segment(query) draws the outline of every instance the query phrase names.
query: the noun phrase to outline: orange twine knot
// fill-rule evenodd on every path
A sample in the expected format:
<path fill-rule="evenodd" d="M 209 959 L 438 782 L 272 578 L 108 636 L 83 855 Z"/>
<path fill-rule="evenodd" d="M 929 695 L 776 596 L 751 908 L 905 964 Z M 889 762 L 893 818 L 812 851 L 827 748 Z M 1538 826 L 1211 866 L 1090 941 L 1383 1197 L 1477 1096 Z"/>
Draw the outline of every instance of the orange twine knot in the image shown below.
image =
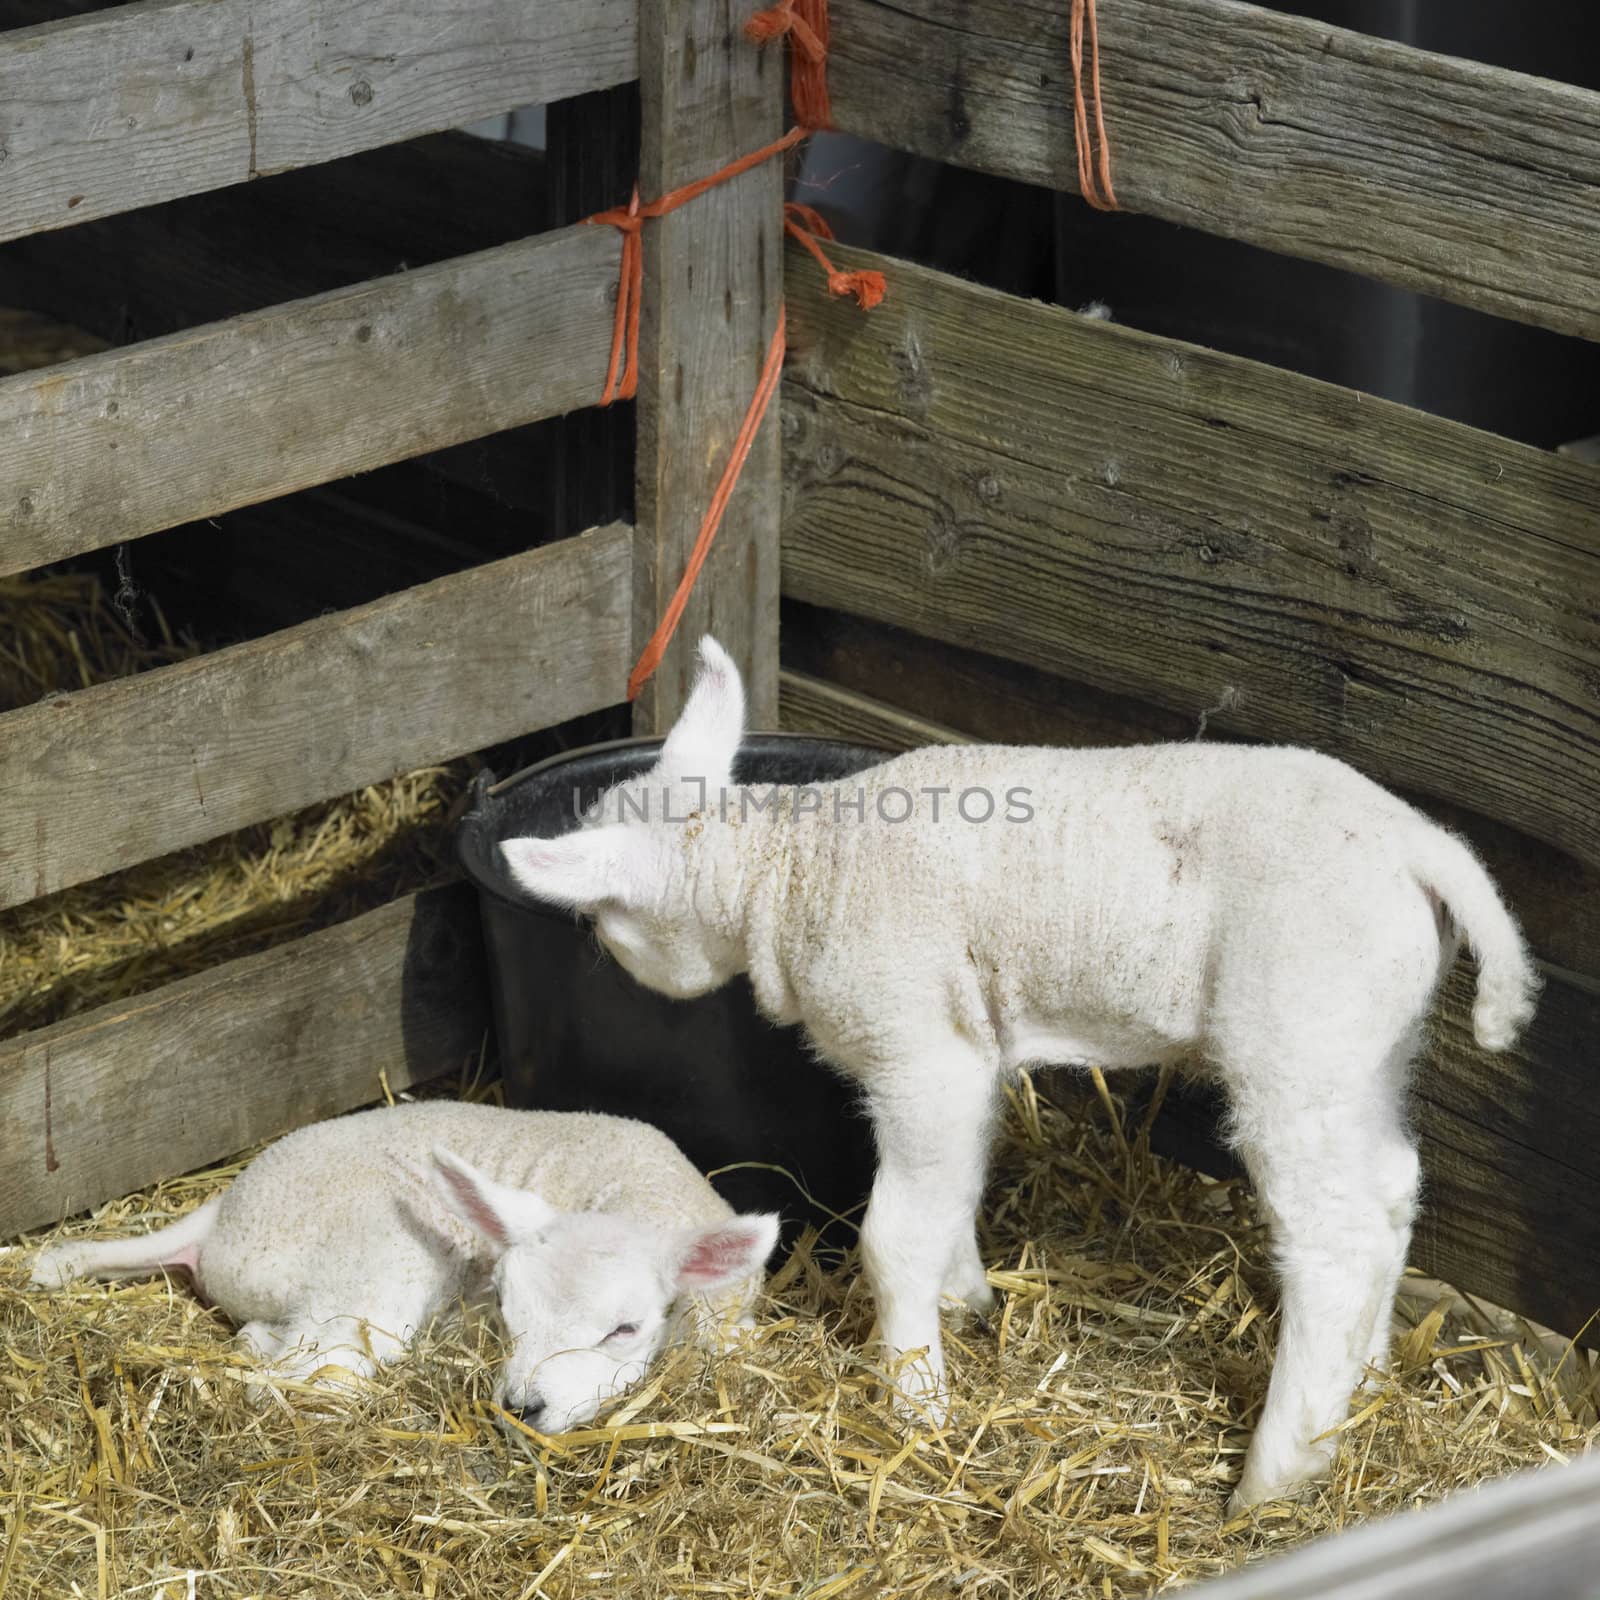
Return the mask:
<path fill-rule="evenodd" d="M 1080 189 L 1083 197 L 1092 207 L 1102 210 L 1121 209 L 1112 185 L 1108 142 L 1102 111 L 1098 39 L 1095 0 L 1072 0 L 1070 27 L 1070 58 L 1074 82 L 1074 131 Z M 1098 151 L 1092 149 L 1088 109 L 1083 84 L 1083 57 L 1086 28 L 1089 45 L 1094 128 L 1098 136 Z"/>
<path fill-rule="evenodd" d="M 777 0 L 776 4 L 750 17 L 743 30 L 748 38 L 760 45 L 785 34 L 790 38 L 792 50 L 790 93 L 798 122 L 809 130 L 832 128 L 831 103 L 827 85 L 826 68 L 829 40 L 828 0 Z"/>
<path fill-rule="evenodd" d="M 617 305 L 606 381 L 599 403 L 601 407 L 609 406 L 615 398 L 630 399 L 636 394 L 639 316 L 642 287 L 642 214 L 638 188 L 635 184 L 629 204 L 598 213 L 585 221 L 614 226 L 623 234 Z M 626 364 L 618 384 L 618 365 L 625 348 Z"/>
<path fill-rule="evenodd" d="M 814 208 L 797 202 L 786 202 L 784 208 L 784 231 L 809 251 L 826 273 L 828 288 L 836 296 L 853 295 L 862 309 L 872 309 L 884 300 L 887 289 L 885 274 L 875 270 L 839 271 L 822 250 L 818 240 L 833 240 L 834 236 L 830 226 Z"/>
<path fill-rule="evenodd" d="M 637 388 L 639 321 L 643 282 L 642 222 L 668 214 L 706 191 L 753 168 L 799 143 L 806 135 L 806 129 L 796 127 L 772 143 L 735 160 L 717 172 L 684 185 L 651 202 L 641 203 L 636 185 L 628 206 L 611 208 L 584 219 L 587 224 L 615 226 L 623 236 L 617 304 L 606 382 L 598 405 L 607 407 L 616 399 L 633 399 Z M 619 361 L 624 366 L 619 381 Z"/>

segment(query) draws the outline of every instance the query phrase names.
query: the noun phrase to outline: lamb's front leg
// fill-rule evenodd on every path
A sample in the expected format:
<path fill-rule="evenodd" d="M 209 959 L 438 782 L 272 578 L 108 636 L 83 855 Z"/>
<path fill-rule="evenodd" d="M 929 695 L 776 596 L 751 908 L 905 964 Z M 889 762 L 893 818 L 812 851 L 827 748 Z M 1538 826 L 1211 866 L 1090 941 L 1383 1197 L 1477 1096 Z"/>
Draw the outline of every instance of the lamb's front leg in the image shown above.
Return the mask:
<path fill-rule="evenodd" d="M 969 1278 L 974 1255 L 974 1220 L 981 1195 L 995 1104 L 995 1071 L 976 1051 L 952 1037 L 933 1050 L 897 1057 L 869 1079 L 869 1101 L 878 1150 L 878 1171 L 862 1230 L 862 1259 L 878 1308 L 882 1337 L 892 1368 L 911 1350 L 927 1352 L 899 1370 L 897 1381 L 907 1415 L 932 1415 L 940 1421 L 944 1406 L 944 1371 L 938 1319 L 941 1290 L 954 1278 Z"/>

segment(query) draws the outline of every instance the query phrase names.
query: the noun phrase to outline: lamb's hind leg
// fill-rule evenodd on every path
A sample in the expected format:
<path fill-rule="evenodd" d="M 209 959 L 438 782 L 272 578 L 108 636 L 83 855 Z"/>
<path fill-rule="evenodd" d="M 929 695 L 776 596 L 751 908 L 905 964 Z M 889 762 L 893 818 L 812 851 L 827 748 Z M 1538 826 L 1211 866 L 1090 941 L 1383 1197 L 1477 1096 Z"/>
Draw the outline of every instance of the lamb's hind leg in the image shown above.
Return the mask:
<path fill-rule="evenodd" d="M 1272 1226 L 1281 1283 L 1279 1344 L 1264 1408 L 1231 1507 L 1234 1512 L 1294 1491 L 1327 1472 L 1338 1442 L 1328 1434 L 1344 1419 L 1366 1364 L 1385 1343 L 1393 1293 L 1405 1260 L 1418 1181 L 1417 1158 L 1399 1120 L 1397 1104 L 1382 1068 L 1354 1069 L 1348 1061 L 1308 1072 L 1255 1071 L 1234 1084 L 1235 1123 L 1240 1148 Z"/>
<path fill-rule="evenodd" d="M 199 1251 L 211 1231 L 221 1199 L 217 1195 L 170 1226 L 146 1234 L 112 1239 L 67 1241 L 44 1248 L 35 1260 L 31 1278 L 35 1286 L 55 1288 L 81 1277 L 113 1279 L 151 1275 L 166 1270 L 182 1270 L 198 1281 Z"/>
<path fill-rule="evenodd" d="M 1391 1110 L 1382 1120 L 1370 1160 L 1379 1168 L 1378 1189 L 1390 1228 L 1390 1253 L 1385 1269 L 1387 1287 L 1381 1296 L 1367 1340 L 1364 1382 L 1369 1384 L 1384 1377 L 1389 1370 L 1394 1301 L 1407 1261 L 1420 1190 L 1420 1164 L 1415 1143 L 1406 1130 L 1402 1095 L 1420 1042 L 1420 1029 L 1409 1031 L 1390 1055 L 1379 1092 L 1388 1096 Z"/>

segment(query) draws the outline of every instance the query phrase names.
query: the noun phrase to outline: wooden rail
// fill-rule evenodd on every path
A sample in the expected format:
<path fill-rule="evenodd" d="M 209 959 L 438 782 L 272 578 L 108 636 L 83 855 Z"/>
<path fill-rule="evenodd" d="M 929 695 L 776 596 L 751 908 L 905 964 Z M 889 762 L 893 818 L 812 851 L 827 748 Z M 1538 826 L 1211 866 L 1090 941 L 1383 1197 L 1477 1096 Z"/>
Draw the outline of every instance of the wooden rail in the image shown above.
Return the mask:
<path fill-rule="evenodd" d="M 0 305 L 28 307 L 123 346 L 214 322 L 504 245 L 577 220 L 577 215 L 548 219 L 546 158 L 542 151 L 454 132 L 420 138 L 316 166 L 16 240 L 0 249 Z"/>
<path fill-rule="evenodd" d="M 0 162 L 0 241 L 207 190 L 452 127 L 525 104 L 546 103 L 637 77 L 638 0 L 356 0 L 320 8 L 295 0 L 147 0 L 0 34 Z"/>
<path fill-rule="evenodd" d="M 0 381 L 0 437 L 7 439 L 6 482 L 0 489 L 0 574 L 14 572 L 592 403 L 604 379 L 620 248 L 611 230 L 577 227 Z"/>
<path fill-rule="evenodd" d="M 1348 269 L 1562 332 L 1600 339 L 1600 276 L 1593 269 L 1600 234 L 1600 93 L 1443 56 L 1231 0 L 1119 0 L 1100 14 L 1105 108 L 1113 142 L 1116 192 L 1125 208 Z M 917 154 L 1062 190 L 1076 189 L 1067 7 L 1056 0 L 988 0 L 980 7 L 951 8 L 948 0 L 833 0 L 829 77 L 838 127 Z"/>
<path fill-rule="evenodd" d="M 262 1139 L 381 1098 L 384 1080 L 392 1092 L 463 1066 L 480 1050 L 489 1022 L 476 903 L 470 891 L 459 886 L 404 899 L 332 928 L 0 1044 L 0 1128 L 6 1129 L 5 1160 L 0 1163 L 0 1238 L 55 1221 L 163 1178 L 233 1155 Z"/>
<path fill-rule="evenodd" d="M 1465 1290 L 1514 1308 L 1588 1344 L 1600 1343 L 1592 1318 L 1600 1302 L 1600 1178 L 1592 1158 L 1600 1120 L 1591 1092 L 1600 1027 L 1600 984 L 1545 970 L 1546 985 L 1534 1023 L 1515 1051 L 1491 1056 L 1477 1048 L 1471 1033 L 1472 974 L 1460 966 L 1446 984 L 1436 1025 L 1414 1082 L 1413 1099 L 1425 1164 L 1424 1207 L 1412 1249 L 1412 1262 Z M 782 726 L 795 731 L 865 739 L 895 750 L 981 736 L 904 713 L 869 696 L 787 670 L 781 676 Z M 1158 1145 L 1204 1165 L 1216 1165 L 1222 1146 L 1214 1125 L 1174 1100 L 1154 1130 Z"/>
<path fill-rule="evenodd" d="M 322 617 L 256 641 L 36 704 L 0 718 L 0 906 L 18 903 L 435 761 L 487 746 L 618 702 L 632 659 L 633 530 L 617 525 L 432 582 L 354 610 Z"/>
<path fill-rule="evenodd" d="M 892 294 L 868 319 L 828 298 L 805 271 L 791 274 L 792 360 L 784 388 L 788 513 L 782 549 L 784 594 L 1046 668 L 1195 716 L 1233 689 L 1238 703 L 1215 718 L 1219 731 L 1308 743 L 1351 760 L 1378 778 L 1489 814 L 1592 863 L 1600 862 L 1600 616 L 1600 470 L 1280 370 L 1040 306 L 907 265 L 841 249 L 842 263 L 886 268 Z"/>

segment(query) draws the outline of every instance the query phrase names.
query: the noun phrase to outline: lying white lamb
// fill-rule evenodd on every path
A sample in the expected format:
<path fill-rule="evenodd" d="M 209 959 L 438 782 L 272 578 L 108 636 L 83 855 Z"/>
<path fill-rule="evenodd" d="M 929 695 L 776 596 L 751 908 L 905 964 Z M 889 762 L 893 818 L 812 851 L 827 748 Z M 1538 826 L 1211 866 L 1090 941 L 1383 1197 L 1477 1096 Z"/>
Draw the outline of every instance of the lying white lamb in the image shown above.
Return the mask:
<path fill-rule="evenodd" d="M 641 1377 L 663 1345 L 683 1333 L 712 1344 L 721 1325 L 746 1315 L 777 1237 L 776 1216 L 736 1216 L 666 1134 L 640 1121 L 596 1114 L 517 1111 L 447 1101 L 387 1107 L 316 1124 L 286 1136 L 251 1162 L 226 1191 L 170 1227 L 133 1239 L 59 1243 L 40 1252 L 33 1282 L 54 1287 L 79 1276 L 124 1277 L 182 1268 L 197 1290 L 237 1323 L 246 1346 L 285 1375 L 312 1376 L 330 1365 L 365 1375 L 402 1354 L 414 1334 L 456 1301 L 486 1295 L 499 1307 L 510 1350 L 494 1391 L 497 1402 L 546 1434 L 572 1429 Z M 451 1151 L 471 1151 L 472 1165 Z"/>
<path fill-rule="evenodd" d="M 984 1309 L 991 1299 L 973 1230 L 1003 1075 L 1029 1063 L 1129 1067 L 1196 1057 L 1213 1067 L 1231 1099 L 1231 1133 L 1273 1226 L 1282 1279 L 1281 1341 L 1269 1393 L 1234 1501 L 1241 1508 L 1292 1490 L 1327 1468 L 1336 1426 L 1366 1365 L 1385 1362 L 1392 1295 L 1406 1259 L 1420 1172 L 1402 1101 L 1423 1022 L 1464 929 L 1480 964 L 1473 1026 L 1485 1049 L 1505 1049 L 1532 1013 L 1536 979 L 1518 930 L 1465 844 L 1341 762 L 1304 749 L 1189 744 L 1105 750 L 946 746 L 912 752 L 822 790 L 739 791 L 729 777 L 743 729 L 743 691 L 735 666 L 708 637 L 696 686 L 651 775 L 609 795 L 580 832 L 503 845 L 514 879 L 534 896 L 593 915 L 600 940 L 640 982 L 674 996 L 695 996 L 747 971 L 762 1009 L 775 1021 L 803 1023 L 822 1053 L 866 1091 L 880 1162 L 861 1240 L 890 1354 L 927 1351 L 900 1379 L 905 1392 L 939 1407 L 944 1379 L 937 1312 L 942 1292 Z"/>

